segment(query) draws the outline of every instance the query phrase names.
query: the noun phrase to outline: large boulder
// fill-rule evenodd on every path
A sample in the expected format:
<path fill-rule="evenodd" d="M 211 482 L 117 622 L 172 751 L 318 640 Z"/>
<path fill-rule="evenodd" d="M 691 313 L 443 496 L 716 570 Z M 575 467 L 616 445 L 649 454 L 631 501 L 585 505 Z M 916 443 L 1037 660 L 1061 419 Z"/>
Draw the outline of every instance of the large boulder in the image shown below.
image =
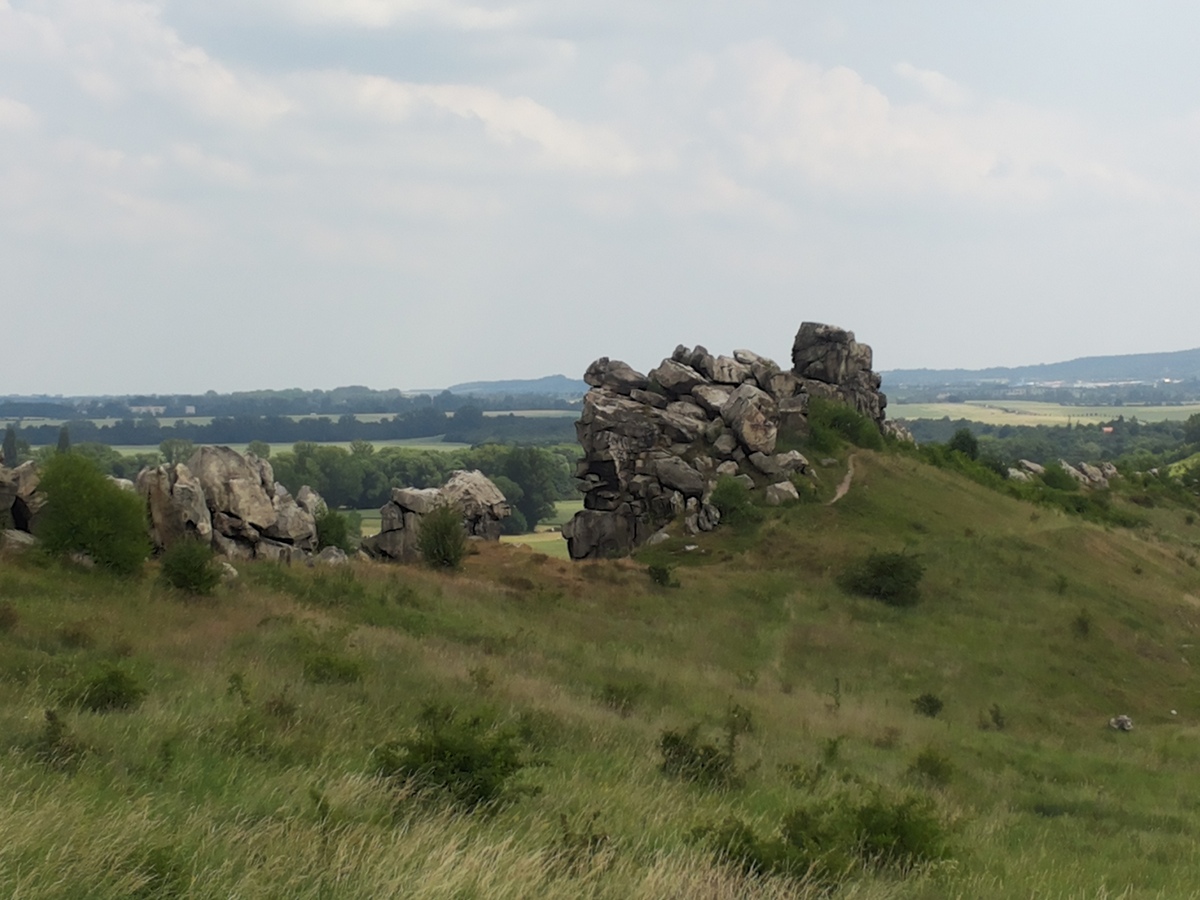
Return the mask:
<path fill-rule="evenodd" d="M 591 364 L 584 375 L 584 380 L 589 386 L 606 388 L 620 394 L 628 395 L 635 390 L 645 390 L 648 385 L 647 376 L 641 374 L 622 361 L 602 357 Z"/>
<path fill-rule="evenodd" d="M 499 540 L 503 520 L 511 515 L 511 508 L 503 494 L 492 481 L 477 470 L 453 472 L 444 487 L 431 489 L 394 488 L 388 503 L 381 508 L 381 528 L 379 534 L 365 539 L 362 544 L 363 550 L 373 557 L 402 562 L 414 562 L 420 558 L 419 539 L 422 519 L 439 506 L 452 505 L 460 512 L 465 533 L 469 536 L 489 540 Z"/>
<path fill-rule="evenodd" d="M 46 502 L 45 494 L 40 490 L 40 474 L 35 461 L 29 460 L 11 470 L 11 477 L 16 483 L 16 495 L 11 507 L 11 516 L 17 530 L 36 533 L 36 526 Z"/>
<path fill-rule="evenodd" d="M 885 417 L 886 396 L 880 392 L 881 377 L 872 370 L 872 349 L 867 345 L 857 343 L 853 332 L 824 324 L 804 322 L 794 338 L 792 353 L 793 371 L 808 394 L 827 397 L 846 403 L 882 426 Z"/>
<path fill-rule="evenodd" d="M 721 417 L 732 430 L 748 453 L 759 452 L 769 454 L 773 453 L 778 435 L 778 406 L 766 392 L 746 382 L 734 390 L 727 404 L 722 408 Z"/>
<path fill-rule="evenodd" d="M 184 463 L 143 469 L 138 475 L 135 484 L 136 491 L 146 502 L 151 540 L 156 548 L 165 549 L 185 538 L 193 538 L 211 543 L 213 533 L 212 518 L 201 483 Z"/>
<path fill-rule="evenodd" d="M 209 508 L 214 514 L 222 513 L 239 520 L 259 531 L 265 531 L 275 524 L 278 514 L 272 498 L 274 485 L 269 463 L 251 455 L 245 458 L 232 449 L 222 446 L 205 446 L 196 450 L 186 465 L 199 481 Z"/>
<path fill-rule="evenodd" d="M 280 541 L 306 551 L 315 550 L 317 545 L 317 533 L 315 516 L 297 502 L 282 484 L 276 483 L 273 500 L 276 516 L 275 522 L 264 530 L 263 534 L 268 538 Z"/>

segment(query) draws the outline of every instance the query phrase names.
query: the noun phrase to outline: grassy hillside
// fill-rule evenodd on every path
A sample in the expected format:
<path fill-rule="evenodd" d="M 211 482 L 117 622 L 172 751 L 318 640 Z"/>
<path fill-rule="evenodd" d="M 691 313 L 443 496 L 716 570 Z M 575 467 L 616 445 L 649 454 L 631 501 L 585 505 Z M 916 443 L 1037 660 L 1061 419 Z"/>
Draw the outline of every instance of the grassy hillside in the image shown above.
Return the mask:
<path fill-rule="evenodd" d="M 371 564 L 340 571 L 243 564 L 239 580 L 210 600 L 184 600 L 149 576 L 132 584 L 23 556 L 0 559 L 0 789 L 8 800 L 0 825 L 0 895 L 28 897 L 810 897 L 891 898 L 1199 897 L 1200 773 L 1197 527 L 1169 509 L 1155 509 L 1151 528 L 1107 530 L 999 495 L 914 459 L 857 451 L 854 484 L 838 505 L 800 504 L 770 513 L 764 522 L 659 545 L 635 560 L 575 565 L 507 544 L 481 547 L 458 575 Z M 804 877 L 772 874 L 768 850 L 779 830 L 850 810 L 917 811 L 930 802 L 948 849 L 938 860 L 897 865 L 836 846 L 828 857 L 840 865 Z M 508 804 L 471 812 L 377 775 L 390 743 L 424 735 L 449 717 L 457 740 L 481 750 L 477 773 L 512 749 L 526 765 L 509 780 Z M 926 568 L 918 605 L 900 609 L 842 591 L 839 576 L 873 550 L 914 554 Z M 724 763 L 696 780 L 663 774 L 662 736 L 698 725 L 692 749 L 710 748 Z M 134 681 L 104 680 L 132 708 L 90 713 L 71 701 L 114 667 Z M 925 694 L 945 704 L 936 718 L 918 714 L 912 701 Z M 820 470 L 826 499 L 846 469 Z M 1106 727 L 1117 713 L 1134 718 L 1130 734 Z"/>

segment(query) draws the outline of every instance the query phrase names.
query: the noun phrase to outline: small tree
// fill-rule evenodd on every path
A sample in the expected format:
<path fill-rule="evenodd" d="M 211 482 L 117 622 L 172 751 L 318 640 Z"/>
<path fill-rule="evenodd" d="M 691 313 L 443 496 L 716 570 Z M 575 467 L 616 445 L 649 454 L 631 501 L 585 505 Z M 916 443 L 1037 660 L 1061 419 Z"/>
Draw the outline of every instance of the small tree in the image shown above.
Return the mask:
<path fill-rule="evenodd" d="M 357 529 L 353 529 L 348 516 L 338 511 L 326 507 L 324 511 L 318 514 L 315 519 L 317 534 L 318 550 L 328 547 L 336 547 L 348 554 L 355 552 L 357 548 L 357 542 L 354 536 L 360 533 L 361 525 L 361 519 Z"/>
<path fill-rule="evenodd" d="M 46 506 L 38 527 L 38 534 L 46 551 L 53 554 L 85 553 L 99 566 L 123 575 L 134 574 L 140 570 L 149 550 L 144 502 L 135 494 L 122 489 L 107 478 L 90 460 L 75 454 L 66 453 L 52 456 L 42 470 L 40 486 L 46 497 Z"/>
<path fill-rule="evenodd" d="M 180 438 L 171 438 L 160 442 L 159 449 L 166 463 L 171 464 L 183 463 L 192 456 L 195 448 L 191 440 Z"/>
<path fill-rule="evenodd" d="M 5 465 L 11 467 L 15 467 L 18 463 L 17 435 L 13 426 L 9 425 L 6 429 L 3 444 L 3 460 Z"/>
<path fill-rule="evenodd" d="M 434 568 L 458 569 L 466 553 L 466 537 L 459 508 L 452 504 L 446 504 L 436 508 L 422 518 L 418 538 L 418 548 L 425 563 Z"/>
<path fill-rule="evenodd" d="M 271 452 L 271 448 L 270 444 L 261 440 L 254 440 L 249 443 L 247 447 L 247 452 L 253 454 L 261 459 L 269 459 Z"/>
<path fill-rule="evenodd" d="M 971 431 L 965 427 L 956 431 L 948 444 L 948 449 L 959 451 L 972 460 L 977 459 L 979 450 L 978 445 L 978 441 Z"/>
<path fill-rule="evenodd" d="M 185 539 L 175 543 L 163 553 L 160 561 L 161 573 L 164 580 L 173 587 L 186 593 L 198 596 L 210 596 L 220 582 L 221 572 L 210 546 L 193 539 Z"/>
<path fill-rule="evenodd" d="M 64 424 L 60 429 L 56 446 L 57 453 L 62 454 L 69 453 L 71 449 L 71 444 L 68 426 Z"/>

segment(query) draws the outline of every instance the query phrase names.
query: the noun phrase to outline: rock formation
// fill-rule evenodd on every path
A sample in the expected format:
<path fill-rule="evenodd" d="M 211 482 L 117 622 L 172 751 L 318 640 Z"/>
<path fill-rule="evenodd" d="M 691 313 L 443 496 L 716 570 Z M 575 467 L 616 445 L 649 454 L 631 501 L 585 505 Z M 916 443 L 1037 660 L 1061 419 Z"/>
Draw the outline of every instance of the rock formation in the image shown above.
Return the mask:
<path fill-rule="evenodd" d="M 810 396 L 828 397 L 848 403 L 881 424 L 887 399 L 879 392 L 880 377 L 871 370 L 871 348 L 857 343 L 850 331 L 804 322 L 793 346 L 794 369 L 786 372 L 770 359 L 745 350 L 715 357 L 703 347 L 680 347 L 646 376 L 624 363 L 601 357 L 589 367 L 583 378 L 590 386 L 576 430 L 584 455 L 577 468 L 586 507 L 562 528 L 573 560 L 626 555 L 679 515 L 690 534 L 713 529 L 719 522 L 720 512 L 708 501 L 719 475 L 739 476 L 751 486 L 770 488 L 770 500 L 778 503 L 796 495 L 788 477 L 807 471 L 808 463 L 799 452 L 776 453 L 780 430 L 803 433 Z"/>
<path fill-rule="evenodd" d="M 215 550 L 231 559 L 264 559 L 287 562 L 307 557 L 317 546 L 315 517 L 324 507 L 324 501 L 306 485 L 298 492 L 303 503 L 293 498 L 284 486 L 276 482 L 269 462 L 249 453 L 245 457 L 227 447 L 204 446 L 198 449 L 187 462 L 144 469 L 138 476 L 135 489 L 146 501 L 152 541 L 161 550 L 188 536 L 211 542 Z"/>
<path fill-rule="evenodd" d="M 494 541 L 499 539 L 502 520 L 511 514 L 511 509 L 504 496 L 492 481 L 477 470 L 469 471 L 454 471 L 444 487 L 427 489 L 393 488 L 390 502 L 381 507 L 381 529 L 378 535 L 363 540 L 362 547 L 371 557 L 407 562 L 420 560 L 418 542 L 422 518 L 437 507 L 449 504 L 456 506 L 461 513 L 465 532 L 470 537 Z"/>

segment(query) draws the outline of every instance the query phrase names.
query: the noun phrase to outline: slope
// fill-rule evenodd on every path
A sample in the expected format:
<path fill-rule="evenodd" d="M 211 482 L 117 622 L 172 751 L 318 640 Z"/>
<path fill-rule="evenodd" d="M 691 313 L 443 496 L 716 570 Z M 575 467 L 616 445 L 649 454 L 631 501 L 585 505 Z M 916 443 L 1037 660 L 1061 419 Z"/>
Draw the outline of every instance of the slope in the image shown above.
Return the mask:
<path fill-rule="evenodd" d="M 245 565 L 239 583 L 214 600 L 186 602 L 150 579 L 130 585 L 26 557 L 1 561 L 0 719 L 9 752 L 0 783 L 9 799 L 0 830 L 0 893 L 25 896 L 157 896 L 676 897 L 821 896 L 825 888 L 718 863 L 702 829 L 735 819 L 760 835 L 774 834 L 788 812 L 811 803 L 833 810 L 852 796 L 930 796 L 949 831 L 953 858 L 907 870 L 857 863 L 841 881 L 841 897 L 1183 897 L 1195 894 L 1200 698 L 1192 671 L 1200 588 L 1193 545 L 1166 533 L 1111 531 L 1006 498 L 909 458 L 857 451 L 852 489 L 834 506 L 808 502 L 769 512 L 764 522 L 658 545 L 638 559 L 573 566 L 508 546 L 482 546 L 460 575 L 367 565 L 337 572 Z M 489 816 L 420 803 L 407 789 L 373 777 L 373 750 L 414 732 L 431 702 L 456 708 L 482 731 L 493 721 L 519 737 L 532 765 L 513 779 L 525 791 Z M 696 740 L 719 746 L 732 712 L 753 727 L 735 743 L 736 779 L 717 789 L 661 773 L 663 734 L 699 725 Z M 838 576 L 872 550 L 915 553 L 926 568 L 920 604 L 903 610 L 844 593 Z M 79 680 L 115 665 L 149 689 L 143 702 L 127 712 L 82 712 L 63 701 Z M 822 498 L 828 500 L 846 470 L 845 463 L 822 471 Z M 934 718 L 915 714 L 912 701 L 925 694 L 945 703 Z M 1113 733 L 1106 720 L 1120 712 L 1134 717 L 1134 732 Z M 645 566 L 665 567 L 678 588 L 652 582 Z"/>

